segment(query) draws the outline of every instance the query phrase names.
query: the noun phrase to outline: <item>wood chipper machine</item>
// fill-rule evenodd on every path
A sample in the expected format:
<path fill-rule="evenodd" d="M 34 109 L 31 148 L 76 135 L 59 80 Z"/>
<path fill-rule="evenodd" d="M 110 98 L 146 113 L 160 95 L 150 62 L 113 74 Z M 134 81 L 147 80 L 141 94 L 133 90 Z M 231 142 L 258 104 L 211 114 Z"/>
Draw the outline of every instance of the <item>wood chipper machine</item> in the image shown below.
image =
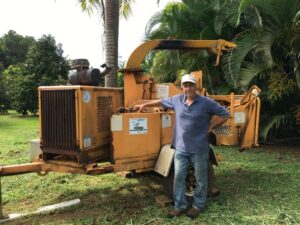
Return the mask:
<path fill-rule="evenodd" d="M 47 86 L 39 87 L 39 121 L 40 135 L 39 140 L 31 142 L 32 162 L 26 164 L 1 166 L 0 171 L 1 176 L 13 175 L 32 172 L 43 174 L 50 172 L 57 172 L 93 175 L 124 171 L 132 171 L 136 172 L 154 170 L 166 177 L 168 176 L 172 163 L 173 150 L 171 147 L 174 123 L 174 111 L 164 110 L 158 107 L 148 107 L 144 113 L 132 112 L 133 105 L 182 93 L 181 88 L 173 83 L 158 84 L 149 74 L 144 74 L 141 68 L 141 64 L 147 54 L 152 50 L 166 50 L 171 49 L 188 50 L 207 49 L 216 54 L 216 64 L 219 64 L 222 53 L 235 47 L 235 44 L 224 40 L 150 40 L 137 47 L 130 56 L 125 67 L 122 71 L 124 75 L 124 88 L 108 88 L 90 85 L 85 78 L 86 77 L 93 82 L 93 74 L 99 74 L 99 72 L 90 70 L 82 62 L 77 68 L 77 74 L 72 79 L 76 85 L 56 86 Z M 260 102 L 258 95 L 260 91 L 258 87 L 253 86 L 245 95 L 236 95 L 232 93 L 228 95 L 208 95 L 212 98 L 227 107 L 230 113 L 230 119 L 215 131 L 218 145 L 234 145 L 249 148 L 257 145 Z M 202 86 L 202 71 L 193 72 L 197 82 L 197 87 L 199 94 L 207 94 Z"/>

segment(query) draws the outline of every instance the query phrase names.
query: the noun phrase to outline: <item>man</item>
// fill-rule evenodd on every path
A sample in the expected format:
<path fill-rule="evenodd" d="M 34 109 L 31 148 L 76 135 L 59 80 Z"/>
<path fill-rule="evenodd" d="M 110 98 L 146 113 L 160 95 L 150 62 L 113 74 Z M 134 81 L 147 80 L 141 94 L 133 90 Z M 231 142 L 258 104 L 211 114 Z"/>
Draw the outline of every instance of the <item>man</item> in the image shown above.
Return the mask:
<path fill-rule="evenodd" d="M 198 216 L 205 206 L 207 195 L 207 182 L 208 156 L 209 148 L 207 135 L 210 131 L 224 123 L 229 117 L 228 111 L 223 107 L 213 100 L 207 97 L 201 96 L 196 93 L 196 81 L 194 76 L 190 74 L 186 74 L 182 77 L 181 84 L 183 93 L 172 97 L 156 100 L 143 104 L 134 106 L 141 112 L 145 106 L 153 106 L 157 104 L 161 104 L 166 108 L 173 109 L 175 112 L 175 127 L 173 145 L 176 149 L 174 157 L 174 184 L 173 189 L 175 208 L 169 212 L 168 216 L 172 218 L 180 216 L 186 213 L 187 216 L 194 219 Z M 185 193 L 186 186 L 185 181 L 190 163 L 192 164 L 195 170 L 195 175 L 197 183 L 193 197 L 193 206 L 187 211 L 187 203 Z M 216 117 L 211 124 L 211 118 L 215 115 Z"/>

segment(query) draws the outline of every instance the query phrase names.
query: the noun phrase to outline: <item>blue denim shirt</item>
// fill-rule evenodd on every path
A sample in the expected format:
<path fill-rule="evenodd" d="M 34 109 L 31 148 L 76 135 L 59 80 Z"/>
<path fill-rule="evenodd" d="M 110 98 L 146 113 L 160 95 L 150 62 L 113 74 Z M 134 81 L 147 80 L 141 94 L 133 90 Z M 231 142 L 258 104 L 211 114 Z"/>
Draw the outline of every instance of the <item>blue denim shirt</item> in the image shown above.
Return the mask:
<path fill-rule="evenodd" d="M 166 108 L 173 109 L 175 112 L 175 123 L 173 145 L 176 150 L 188 153 L 205 153 L 209 151 L 209 147 L 208 143 L 207 134 L 210 122 L 213 115 L 217 115 L 221 117 L 229 117 L 229 112 L 223 107 L 218 103 L 211 99 L 207 97 L 197 95 L 193 103 L 189 107 L 185 103 L 186 97 L 183 93 L 172 97 L 162 99 L 161 104 Z"/>

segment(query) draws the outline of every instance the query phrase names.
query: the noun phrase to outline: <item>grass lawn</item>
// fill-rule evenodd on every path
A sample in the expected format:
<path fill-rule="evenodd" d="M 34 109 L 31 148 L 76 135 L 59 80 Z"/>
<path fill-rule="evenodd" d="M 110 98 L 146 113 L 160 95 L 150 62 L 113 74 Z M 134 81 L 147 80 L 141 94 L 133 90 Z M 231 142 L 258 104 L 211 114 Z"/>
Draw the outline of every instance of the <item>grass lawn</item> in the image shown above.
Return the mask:
<path fill-rule="evenodd" d="M 139 175 L 129 179 L 116 174 L 111 174 L 94 176 L 63 174 L 57 174 L 51 173 L 45 176 L 39 176 L 35 174 L 20 175 L 1 178 L 2 188 L 3 210 L 4 214 L 20 212 L 34 211 L 39 207 L 77 198 L 81 198 L 81 203 L 74 207 L 52 213 L 24 218 L 7 224 L 128 224 L 149 224 L 156 225 L 175 224 L 179 225 L 202 224 L 267 224 L 300 224 L 300 166 L 299 159 L 295 155 L 263 148 L 252 149 L 240 153 L 237 148 L 225 147 L 217 147 L 216 152 L 221 155 L 222 159 L 220 166 L 215 168 L 217 177 L 217 184 L 221 189 L 221 195 L 208 201 L 207 209 L 195 221 L 184 216 L 176 219 L 168 219 L 166 215 L 170 207 L 160 208 L 154 201 L 155 196 L 163 194 L 163 189 L 161 185 L 161 177 L 153 173 Z M 0 115 L 0 161 L 2 165 L 28 162 L 29 140 L 38 138 L 38 119 L 34 117 L 20 117 L 16 114 Z"/>

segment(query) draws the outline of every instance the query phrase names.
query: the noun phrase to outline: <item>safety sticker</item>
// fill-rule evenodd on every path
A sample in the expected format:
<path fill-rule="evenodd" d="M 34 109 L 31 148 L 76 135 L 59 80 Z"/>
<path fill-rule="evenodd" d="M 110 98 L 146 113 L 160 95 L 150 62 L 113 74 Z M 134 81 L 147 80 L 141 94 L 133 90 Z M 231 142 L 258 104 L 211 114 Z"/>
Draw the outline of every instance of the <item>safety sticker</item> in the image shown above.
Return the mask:
<path fill-rule="evenodd" d="M 171 115 L 167 114 L 163 114 L 162 117 L 162 128 L 167 128 L 171 127 Z"/>
<path fill-rule="evenodd" d="M 83 98 L 83 102 L 88 103 L 89 103 L 91 99 L 91 95 L 90 91 L 84 91 L 82 97 Z"/>
<path fill-rule="evenodd" d="M 146 134 L 147 132 L 147 118 L 133 118 L 129 119 L 129 131 L 130 135 L 142 134 Z"/>
<path fill-rule="evenodd" d="M 111 123 L 111 131 L 122 131 L 123 129 L 123 116 L 121 115 L 114 114 L 113 116 L 112 114 Z"/>
<path fill-rule="evenodd" d="M 83 145 L 84 143 L 84 148 L 90 147 L 91 145 L 91 137 L 87 136 L 88 137 L 84 137 L 84 142 Z"/>
<path fill-rule="evenodd" d="M 156 86 L 157 91 L 156 89 L 157 93 L 157 98 L 168 98 L 169 96 L 169 87 L 168 85 L 158 84 Z"/>
<path fill-rule="evenodd" d="M 234 122 L 235 124 L 240 123 L 245 123 L 245 113 L 243 112 L 235 112 L 234 115 Z"/>

